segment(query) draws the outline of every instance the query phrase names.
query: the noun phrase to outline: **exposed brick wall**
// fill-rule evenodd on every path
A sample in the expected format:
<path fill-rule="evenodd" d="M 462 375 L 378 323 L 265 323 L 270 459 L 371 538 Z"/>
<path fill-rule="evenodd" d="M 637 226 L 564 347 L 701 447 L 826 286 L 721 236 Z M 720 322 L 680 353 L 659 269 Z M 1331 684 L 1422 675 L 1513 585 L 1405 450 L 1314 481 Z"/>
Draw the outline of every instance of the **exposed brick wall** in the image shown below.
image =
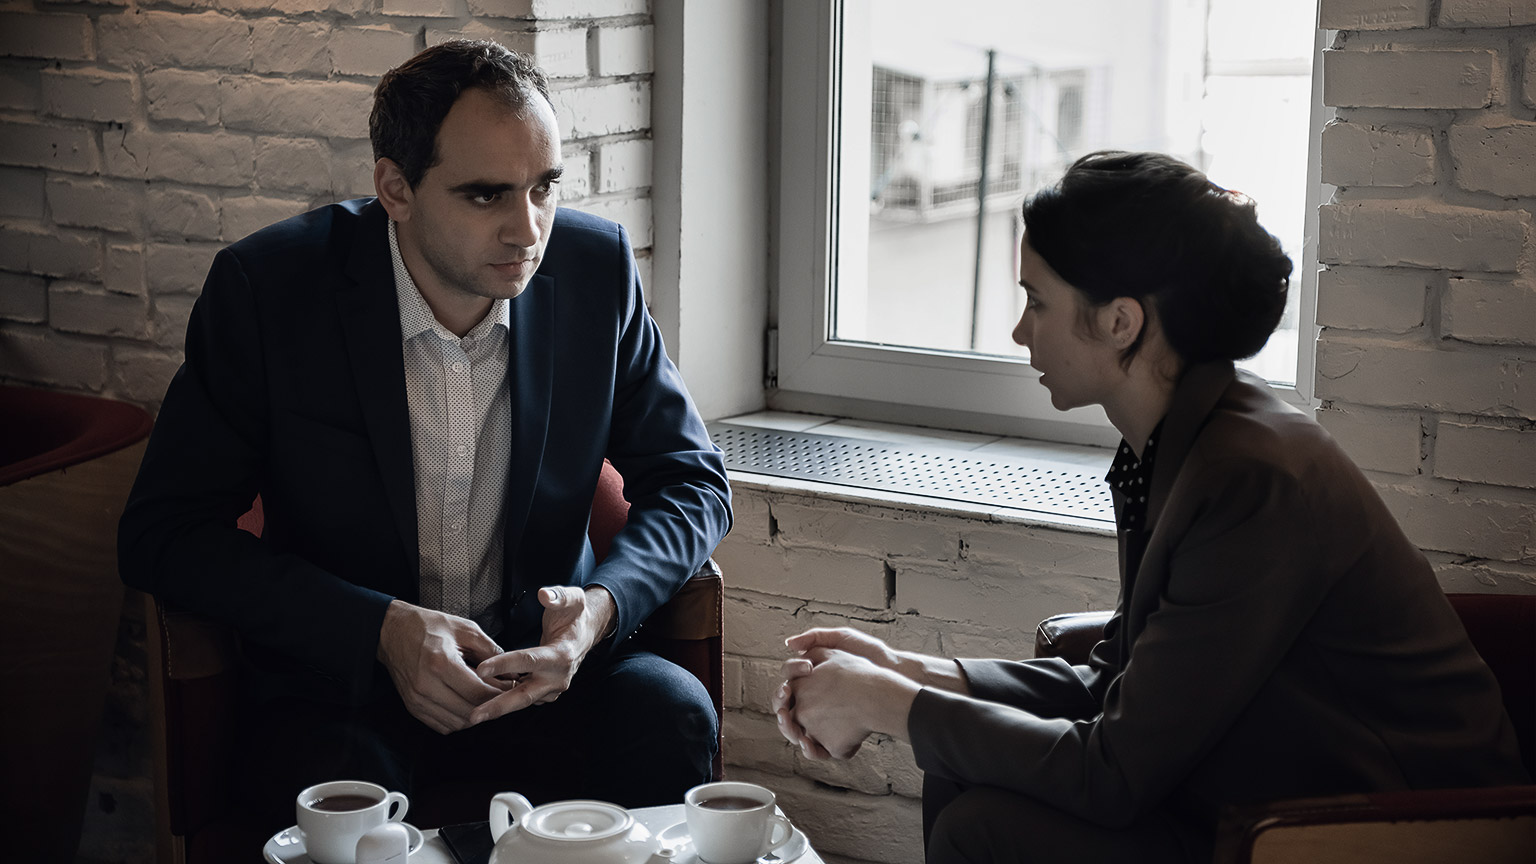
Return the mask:
<path fill-rule="evenodd" d="M 185 323 L 216 250 L 256 229 L 318 205 L 373 192 L 366 120 L 378 76 L 425 46 L 458 36 L 493 39 L 535 56 L 549 74 L 568 161 L 562 200 L 624 222 L 638 247 L 642 279 L 649 280 L 651 23 L 648 0 L 172 0 L 155 3 L 117 0 L 68 6 L 24 0 L 0 6 L 0 381 L 105 395 L 154 406 L 180 363 Z M 153 858 L 153 803 L 147 731 L 144 624 L 136 595 L 125 606 L 106 721 L 81 849 L 82 862 L 147 862 Z"/>

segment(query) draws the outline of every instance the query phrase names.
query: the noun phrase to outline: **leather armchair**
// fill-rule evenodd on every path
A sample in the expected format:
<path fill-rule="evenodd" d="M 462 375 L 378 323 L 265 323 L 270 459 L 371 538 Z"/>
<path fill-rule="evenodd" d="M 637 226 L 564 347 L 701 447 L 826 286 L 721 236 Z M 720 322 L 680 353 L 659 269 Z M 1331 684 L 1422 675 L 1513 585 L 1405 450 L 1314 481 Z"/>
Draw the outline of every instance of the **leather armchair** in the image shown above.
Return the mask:
<path fill-rule="evenodd" d="M 1529 862 L 1536 860 L 1536 785 L 1474 789 L 1420 790 L 1274 802 L 1256 807 L 1235 808 L 1225 816 L 1218 830 L 1215 864 L 1427 864 L 1446 861 Z M 1505 706 L 1516 730 L 1527 771 L 1536 774 L 1536 640 L 1536 595 L 1449 594 L 1449 599 L 1461 618 L 1474 645 L 1499 681 Z M 1084 663 L 1112 613 L 1090 612 L 1053 616 L 1040 623 L 1036 636 L 1036 657 L 1057 656 L 1074 663 Z"/>
<path fill-rule="evenodd" d="M 147 596 L 148 636 L 157 811 L 157 858 L 163 864 L 191 864 L 259 861 L 264 832 L 242 821 L 232 805 L 240 645 L 233 630 L 202 617 L 172 608 Z M 710 559 L 671 600 L 648 619 L 634 639 L 693 673 L 705 685 L 719 714 L 723 695 L 723 580 L 719 568 Z M 426 826 L 482 820 L 495 783 L 482 788 L 463 786 L 418 790 L 412 797 L 412 822 Z M 614 534 L 626 523 L 628 504 L 622 496 L 623 478 L 605 461 L 588 530 L 598 559 L 605 557 Z M 263 521 L 259 498 L 239 526 L 259 535 Z M 716 751 L 714 779 L 722 778 L 723 755 Z"/>

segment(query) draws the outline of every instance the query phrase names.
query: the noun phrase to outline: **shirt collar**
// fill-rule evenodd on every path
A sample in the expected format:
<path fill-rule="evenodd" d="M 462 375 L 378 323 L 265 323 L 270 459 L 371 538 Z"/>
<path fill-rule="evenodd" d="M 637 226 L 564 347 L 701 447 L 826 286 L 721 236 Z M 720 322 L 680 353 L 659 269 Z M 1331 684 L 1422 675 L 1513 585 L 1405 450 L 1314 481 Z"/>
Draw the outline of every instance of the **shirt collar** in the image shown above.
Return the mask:
<path fill-rule="evenodd" d="M 398 245 L 396 222 L 387 219 L 387 229 L 399 309 L 402 344 L 428 331 L 447 341 L 460 341 L 458 337 L 437 321 L 404 264 Z M 510 326 L 510 301 L 504 298 L 494 299 L 486 316 L 467 333 L 465 338 L 482 338 L 490 334 L 498 324 L 504 331 Z"/>

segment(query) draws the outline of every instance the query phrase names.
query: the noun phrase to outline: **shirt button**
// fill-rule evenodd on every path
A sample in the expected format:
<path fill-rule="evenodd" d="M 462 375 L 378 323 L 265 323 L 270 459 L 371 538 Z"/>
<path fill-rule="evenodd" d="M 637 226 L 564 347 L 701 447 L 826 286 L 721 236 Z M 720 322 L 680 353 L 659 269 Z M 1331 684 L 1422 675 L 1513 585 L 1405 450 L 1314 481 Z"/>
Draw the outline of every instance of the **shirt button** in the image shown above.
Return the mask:
<path fill-rule="evenodd" d="M 457 522 L 453 522 L 447 527 L 451 533 L 456 533 L 462 530 L 462 523 Z"/>
<path fill-rule="evenodd" d="M 455 448 L 455 453 L 460 456 L 463 456 L 467 454 L 467 447 L 460 445 Z"/>
<path fill-rule="evenodd" d="M 462 372 L 464 367 L 462 362 L 454 362 L 450 367 L 453 372 Z"/>

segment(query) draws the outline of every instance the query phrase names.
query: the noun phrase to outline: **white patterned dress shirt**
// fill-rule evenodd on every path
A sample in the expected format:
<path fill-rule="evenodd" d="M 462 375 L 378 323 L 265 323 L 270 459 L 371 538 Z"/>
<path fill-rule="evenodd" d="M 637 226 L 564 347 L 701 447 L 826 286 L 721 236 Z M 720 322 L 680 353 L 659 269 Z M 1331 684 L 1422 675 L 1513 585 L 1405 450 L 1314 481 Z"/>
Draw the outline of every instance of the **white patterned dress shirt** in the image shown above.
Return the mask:
<path fill-rule="evenodd" d="M 400 313 L 402 344 L 414 463 L 420 575 L 420 605 L 474 620 L 494 639 L 500 630 L 504 548 L 504 506 L 510 458 L 511 414 L 507 381 L 509 300 L 496 299 L 485 317 L 461 339 L 437 321 L 407 270 L 400 254 L 395 223 L 389 221 L 388 233 Z"/>

